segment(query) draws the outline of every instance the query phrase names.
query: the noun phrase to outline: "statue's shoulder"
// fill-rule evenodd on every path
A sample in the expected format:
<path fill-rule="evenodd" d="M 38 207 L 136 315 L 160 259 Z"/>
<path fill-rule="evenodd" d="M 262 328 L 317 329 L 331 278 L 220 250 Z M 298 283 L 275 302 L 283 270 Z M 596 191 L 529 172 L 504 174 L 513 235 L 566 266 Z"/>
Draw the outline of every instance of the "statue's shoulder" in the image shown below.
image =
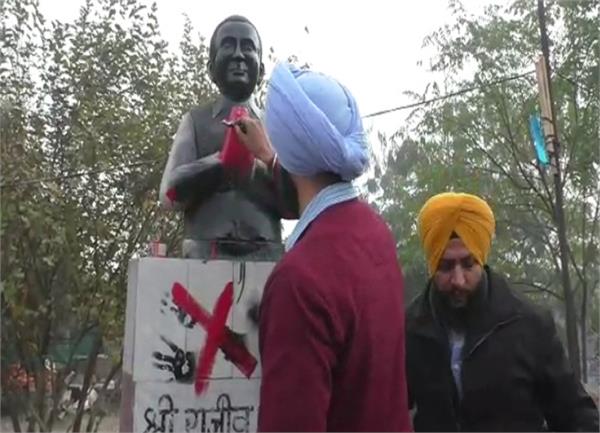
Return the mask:
<path fill-rule="evenodd" d="M 215 107 L 217 100 L 212 100 L 200 105 L 194 106 L 188 111 L 192 117 L 202 117 L 206 116 L 211 115 Z"/>

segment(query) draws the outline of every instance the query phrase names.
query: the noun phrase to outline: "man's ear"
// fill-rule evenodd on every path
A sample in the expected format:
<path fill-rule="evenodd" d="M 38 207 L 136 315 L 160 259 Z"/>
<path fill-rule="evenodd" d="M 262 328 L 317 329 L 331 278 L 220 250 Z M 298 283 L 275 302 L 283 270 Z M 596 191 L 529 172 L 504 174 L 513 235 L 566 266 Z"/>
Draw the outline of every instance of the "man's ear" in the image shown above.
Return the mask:
<path fill-rule="evenodd" d="M 259 68 L 257 80 L 257 87 L 261 84 L 264 78 L 265 72 L 265 67 L 263 62 L 261 62 Z"/>
<path fill-rule="evenodd" d="M 207 68 L 209 76 L 212 82 L 216 84 L 215 77 L 214 64 L 212 60 L 208 60 L 207 64 Z"/>

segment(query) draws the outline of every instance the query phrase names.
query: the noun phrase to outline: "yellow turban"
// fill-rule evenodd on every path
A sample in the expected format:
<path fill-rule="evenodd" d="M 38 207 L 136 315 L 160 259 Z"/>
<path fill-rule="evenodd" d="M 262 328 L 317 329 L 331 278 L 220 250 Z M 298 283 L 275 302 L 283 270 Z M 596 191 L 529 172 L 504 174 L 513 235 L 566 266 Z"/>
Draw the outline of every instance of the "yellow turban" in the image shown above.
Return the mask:
<path fill-rule="evenodd" d="M 457 234 L 476 260 L 482 265 L 486 263 L 491 244 L 491 240 L 495 230 L 495 220 L 492 210 L 484 200 L 474 195 L 462 193 L 443 193 L 434 196 L 427 201 L 421 210 L 418 217 L 419 235 L 427 258 L 429 271 L 433 275 L 437 269 L 438 265 L 453 232 Z"/>

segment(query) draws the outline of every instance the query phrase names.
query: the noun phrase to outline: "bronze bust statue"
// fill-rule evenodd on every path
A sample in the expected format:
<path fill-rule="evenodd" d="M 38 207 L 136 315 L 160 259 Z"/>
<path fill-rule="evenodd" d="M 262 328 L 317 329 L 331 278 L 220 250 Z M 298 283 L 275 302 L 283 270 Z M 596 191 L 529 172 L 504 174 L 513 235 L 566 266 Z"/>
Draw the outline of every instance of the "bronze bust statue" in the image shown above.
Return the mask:
<path fill-rule="evenodd" d="M 228 127 L 222 121 L 227 120 L 232 108 L 244 107 L 250 117 L 259 118 L 259 113 L 252 100 L 252 95 L 264 76 L 261 39 L 254 25 L 244 17 L 235 15 L 227 18 L 217 26 L 210 41 L 208 70 L 211 78 L 220 90 L 220 97 L 212 103 L 194 108 L 184 115 L 176 134 L 163 175 L 160 188 L 160 201 L 165 208 L 184 211 L 184 227 L 183 256 L 187 258 L 214 259 L 218 258 L 233 259 L 242 257 L 246 260 L 276 260 L 282 252 L 281 237 L 281 211 L 272 171 L 263 164 L 255 164 L 250 175 L 241 176 L 223 164 L 221 152 Z"/>

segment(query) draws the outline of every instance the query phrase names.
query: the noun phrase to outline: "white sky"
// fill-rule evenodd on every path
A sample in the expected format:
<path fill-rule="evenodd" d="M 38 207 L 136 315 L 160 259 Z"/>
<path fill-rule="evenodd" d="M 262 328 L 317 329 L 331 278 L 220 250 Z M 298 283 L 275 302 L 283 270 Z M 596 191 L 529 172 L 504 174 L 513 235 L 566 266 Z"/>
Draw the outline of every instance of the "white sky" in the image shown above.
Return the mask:
<path fill-rule="evenodd" d="M 424 37 L 451 19 L 446 0 L 397 1 L 387 0 L 355 1 L 323 0 L 281 1 L 253 0 L 157 0 L 159 24 L 162 35 L 175 49 L 182 34 L 185 13 L 189 16 L 196 31 L 208 39 L 219 21 L 232 14 L 240 14 L 249 18 L 259 29 L 265 50 L 272 46 L 280 59 L 295 54 L 303 61 L 309 61 L 313 68 L 336 77 L 353 92 L 363 115 L 412 102 L 403 92 L 409 90 L 421 93 L 433 76 L 427 73 L 425 66 L 417 66 L 417 60 L 427 60 L 430 55 L 421 48 Z M 42 12 L 50 19 L 72 20 L 77 17 L 82 0 L 40 0 Z M 366 121 L 365 126 L 391 133 L 401 126 L 407 111 L 401 111 Z M 468 11 L 479 12 L 492 0 L 462 0 Z M 268 75 L 273 65 L 267 64 Z M 147 5 L 149 0 L 140 0 Z"/>
<path fill-rule="evenodd" d="M 417 1 L 381 0 L 359 1 L 321 0 L 282 1 L 252 0 L 156 0 L 161 34 L 175 50 L 183 32 L 184 14 L 188 15 L 196 31 L 208 39 L 219 21 L 232 14 L 244 15 L 255 24 L 261 36 L 265 51 L 272 46 L 279 59 L 294 54 L 302 61 L 308 61 L 313 68 L 336 78 L 349 88 L 356 98 L 362 115 L 413 102 L 403 91 L 423 92 L 425 85 L 435 77 L 426 70 L 427 61 L 432 53 L 421 49 L 424 37 L 452 20 L 447 0 L 423 0 Z M 77 17 L 82 0 L 40 0 L 40 6 L 45 18 L 71 21 Z M 365 120 L 365 127 L 391 134 L 402 126 L 410 110 L 404 110 Z M 496 0 L 462 0 L 467 11 L 479 14 L 487 4 Z M 268 76 L 273 67 L 264 55 Z M 293 225 L 285 223 L 284 234 L 288 235 Z M 423 60 L 423 66 L 417 66 L 418 60 Z M 145 4 L 152 4 L 147 0 L 140 0 Z"/>

